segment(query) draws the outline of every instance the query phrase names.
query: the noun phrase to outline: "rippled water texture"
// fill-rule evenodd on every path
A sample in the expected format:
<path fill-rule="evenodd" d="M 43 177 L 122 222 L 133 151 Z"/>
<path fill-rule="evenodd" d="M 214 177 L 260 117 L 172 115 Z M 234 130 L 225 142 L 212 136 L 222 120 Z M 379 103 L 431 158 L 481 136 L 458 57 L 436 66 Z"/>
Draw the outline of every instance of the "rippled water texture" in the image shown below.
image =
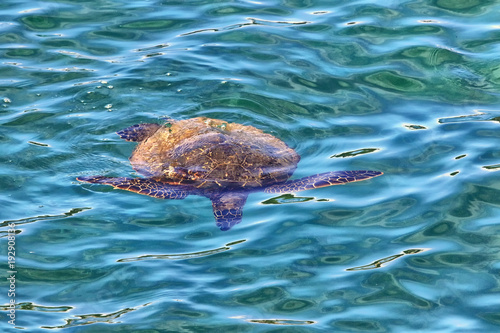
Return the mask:
<path fill-rule="evenodd" d="M 74 332 L 496 332 L 500 325 L 499 282 L 500 144 L 500 30 L 498 2 L 486 0 L 382 1 L 114 1 L 2 1 L 0 5 L 0 233 L 1 239 L 0 331 L 15 330 L 8 322 L 7 237 L 10 223 L 16 225 L 16 326 L 30 332 L 48 332 L 60 327 Z M 385 175 L 367 181 L 284 195 L 252 194 L 248 198 L 242 223 L 225 233 L 216 228 L 209 199 L 192 195 L 181 201 L 164 201 L 102 186 L 79 183 L 74 178 L 87 175 L 136 176 L 127 159 L 136 144 L 120 140 L 114 132 L 140 122 L 162 122 L 164 117 L 183 119 L 197 116 L 208 116 L 255 126 L 291 145 L 302 156 L 294 178 L 335 170 L 382 170 Z"/>

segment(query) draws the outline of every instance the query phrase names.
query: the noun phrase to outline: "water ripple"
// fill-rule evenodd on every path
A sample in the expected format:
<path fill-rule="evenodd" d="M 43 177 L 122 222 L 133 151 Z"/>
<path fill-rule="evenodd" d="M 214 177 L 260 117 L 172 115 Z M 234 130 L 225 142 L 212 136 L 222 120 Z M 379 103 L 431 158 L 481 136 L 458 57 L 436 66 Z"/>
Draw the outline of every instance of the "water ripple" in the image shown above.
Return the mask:
<path fill-rule="evenodd" d="M 35 311 L 44 312 L 66 312 L 70 311 L 74 309 L 74 307 L 70 306 L 46 306 L 40 305 L 30 302 L 20 302 L 22 303 L 17 303 L 15 308 L 19 310 Z M 1 305 L 0 309 L 4 311 L 8 311 L 9 310 L 9 306 L 5 306 Z"/>
<path fill-rule="evenodd" d="M 475 121 L 491 121 L 500 122 L 500 110 L 476 110 L 476 114 L 456 116 L 443 118 L 438 119 L 438 122 L 442 124 L 451 123 L 455 123 Z"/>
<path fill-rule="evenodd" d="M 362 149 L 358 149 L 351 151 L 345 152 L 332 155 L 330 158 L 342 158 L 355 157 L 355 156 L 367 154 L 375 152 L 380 151 L 380 148 L 360 148 Z"/>
<path fill-rule="evenodd" d="M 247 240 L 240 240 L 238 241 L 232 242 L 225 245 L 225 246 L 214 249 L 207 250 L 194 252 L 190 253 L 174 254 L 150 255 L 143 255 L 139 256 L 115 260 L 118 262 L 130 262 L 146 260 L 181 260 L 190 259 L 208 256 L 220 253 L 231 250 L 233 245 L 245 242 Z"/>
<path fill-rule="evenodd" d="M 264 324 L 275 325 L 292 326 L 311 325 L 317 323 L 314 321 L 302 320 L 298 320 L 276 319 L 248 319 L 245 321 L 252 323 Z"/>
<path fill-rule="evenodd" d="M 93 324 L 102 323 L 113 324 L 120 323 L 115 320 L 121 317 L 134 311 L 138 310 L 143 307 L 150 305 L 149 302 L 148 304 L 144 304 L 138 307 L 132 308 L 126 308 L 116 311 L 112 313 L 96 313 L 84 315 L 74 315 L 75 318 L 65 319 L 66 323 L 64 325 L 54 326 L 41 326 L 41 328 L 46 329 L 58 329 L 83 326 Z"/>
<path fill-rule="evenodd" d="M 380 259 L 376 260 L 369 264 L 351 268 L 346 269 L 346 271 L 350 271 L 369 270 L 384 267 L 389 263 L 403 256 L 407 255 L 411 255 L 423 252 L 428 250 L 430 249 L 409 249 L 403 251 L 399 254 L 393 255 Z"/>
<path fill-rule="evenodd" d="M 202 29 L 181 34 L 180 37 L 195 34 L 207 32 L 214 32 L 227 31 L 240 28 L 257 25 L 282 27 L 308 24 L 311 22 L 305 21 L 277 21 L 258 19 L 249 17 L 245 19 L 250 22 L 245 23 L 235 24 L 227 26 L 220 28 L 210 28 Z"/>
<path fill-rule="evenodd" d="M 84 207 L 82 208 L 74 208 L 69 211 L 65 213 L 54 215 L 45 215 L 30 217 L 14 220 L 7 220 L 3 221 L 0 223 L 0 227 L 6 227 L 10 224 L 13 223 L 17 226 L 30 223 L 46 220 L 61 219 L 73 216 L 83 211 L 91 209 L 90 207 Z"/>

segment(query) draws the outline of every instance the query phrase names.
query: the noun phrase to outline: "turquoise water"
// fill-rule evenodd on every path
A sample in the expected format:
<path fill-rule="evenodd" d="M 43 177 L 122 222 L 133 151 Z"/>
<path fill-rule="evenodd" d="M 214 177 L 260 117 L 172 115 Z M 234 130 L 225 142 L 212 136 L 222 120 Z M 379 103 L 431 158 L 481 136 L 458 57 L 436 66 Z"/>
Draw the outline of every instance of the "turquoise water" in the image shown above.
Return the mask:
<path fill-rule="evenodd" d="M 62 327 L 67 332 L 493 332 L 500 327 L 499 277 L 500 155 L 499 143 L 500 99 L 500 3 L 493 1 L 455 0 L 415 1 L 114 1 L 3 1 L 0 5 L 0 146 L 1 232 L 0 331 L 48 332 Z M 287 142 L 302 156 L 294 178 L 335 170 L 369 169 L 383 171 L 385 175 L 367 181 L 281 196 L 258 193 L 249 196 L 242 223 L 225 233 L 215 227 L 210 200 L 192 195 L 182 201 L 165 201 L 97 185 L 78 183 L 75 178 L 83 175 L 136 176 L 127 160 L 135 145 L 121 140 L 113 132 L 140 122 L 160 122 L 163 117 L 185 119 L 197 116 L 208 116 L 255 126 Z M 9 323 L 8 243 L 9 225 L 15 225 L 15 327 Z"/>

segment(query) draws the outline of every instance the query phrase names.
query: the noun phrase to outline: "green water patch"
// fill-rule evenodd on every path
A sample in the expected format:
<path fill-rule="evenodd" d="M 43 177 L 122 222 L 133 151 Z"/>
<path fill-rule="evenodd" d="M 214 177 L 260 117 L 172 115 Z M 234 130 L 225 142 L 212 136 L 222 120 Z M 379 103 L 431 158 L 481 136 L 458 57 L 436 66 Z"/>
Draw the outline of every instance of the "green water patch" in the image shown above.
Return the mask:
<path fill-rule="evenodd" d="M 272 311 L 275 311 L 279 313 L 291 313 L 303 311 L 312 307 L 315 306 L 315 303 L 308 300 L 300 299 L 284 299 L 273 306 Z"/>
<path fill-rule="evenodd" d="M 374 320 L 337 320 L 330 323 L 330 325 L 334 327 L 342 330 L 346 330 L 352 332 L 387 332 L 384 328 L 378 321 Z"/>
<path fill-rule="evenodd" d="M 437 306 L 435 303 L 422 297 L 415 295 L 405 288 L 403 286 L 396 275 L 389 273 L 376 273 L 369 276 L 369 277 L 364 283 L 365 287 L 376 289 L 377 291 L 368 294 L 355 299 L 355 303 L 359 305 L 370 303 L 370 304 L 389 301 L 389 300 L 395 303 L 399 303 L 406 304 L 414 308 L 431 309 Z"/>
<path fill-rule="evenodd" d="M 28 48 L 8 48 L 2 50 L 6 58 L 11 58 L 15 59 L 22 58 L 36 58 L 41 56 L 42 52 L 40 49 Z"/>
<path fill-rule="evenodd" d="M 160 30 L 170 29 L 179 25 L 183 25 L 188 23 L 188 21 L 181 21 L 171 20 L 160 19 L 156 20 L 141 20 L 124 23 L 119 25 L 120 28 L 136 30 L 153 30 L 162 29 Z"/>
<path fill-rule="evenodd" d="M 439 8 L 462 14 L 462 15 L 471 16 L 481 14 L 484 10 L 496 2 L 495 1 L 489 0 L 437 0 L 433 0 L 432 4 Z"/>
<path fill-rule="evenodd" d="M 431 66 L 441 66 L 448 63 L 460 63 L 465 60 L 464 56 L 455 52 L 454 51 L 442 48 L 423 46 L 414 47 L 408 48 L 402 51 L 395 55 L 396 58 L 399 57 L 402 59 L 406 59 L 411 60 L 413 65 L 419 64 L 423 67 Z"/>
<path fill-rule="evenodd" d="M 131 40 L 138 40 L 144 37 L 144 32 L 140 31 L 126 30 L 120 27 L 112 26 L 104 28 L 107 30 L 93 31 L 89 33 L 90 37 L 98 38 L 102 38 L 112 40 L 119 40 L 117 41 L 124 40 L 122 41 Z"/>
<path fill-rule="evenodd" d="M 443 33 L 443 29 L 439 26 L 425 25 L 418 25 L 400 28 L 388 28 L 374 25 L 364 24 L 348 25 L 341 33 L 341 35 L 350 36 L 356 36 L 364 38 L 369 38 L 370 36 L 374 40 L 378 40 L 387 38 L 392 37 L 396 37 L 412 35 L 418 35 L 423 34 L 428 35 L 439 34 Z"/>
<path fill-rule="evenodd" d="M 243 293 L 239 295 L 235 296 L 234 301 L 239 304 L 246 305 L 252 305 L 252 306 L 270 302 L 275 301 L 282 299 L 286 295 L 283 289 L 279 287 L 264 287 L 249 293 Z"/>
<path fill-rule="evenodd" d="M 61 27 L 62 21 L 58 18 L 53 16 L 45 15 L 32 15 L 28 16 L 24 16 L 21 20 L 29 29 L 36 30 L 49 30 L 59 28 Z"/>
<path fill-rule="evenodd" d="M 404 75 L 403 74 L 389 71 L 379 71 L 379 72 L 368 75 L 363 79 L 368 83 L 377 87 L 393 91 L 406 92 L 417 92 L 425 90 L 426 84 L 422 80 Z"/>

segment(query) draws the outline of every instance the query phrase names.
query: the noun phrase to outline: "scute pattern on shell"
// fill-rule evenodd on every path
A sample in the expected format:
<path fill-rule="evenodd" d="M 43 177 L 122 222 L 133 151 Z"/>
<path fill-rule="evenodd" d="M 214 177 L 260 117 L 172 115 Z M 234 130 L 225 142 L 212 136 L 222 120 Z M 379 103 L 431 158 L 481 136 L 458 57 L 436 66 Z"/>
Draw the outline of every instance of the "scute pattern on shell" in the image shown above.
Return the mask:
<path fill-rule="evenodd" d="M 215 187 L 264 187 L 270 184 L 285 182 L 293 173 L 300 158 L 296 152 L 280 140 L 254 127 L 212 119 L 200 117 L 186 120 L 175 121 L 155 131 L 153 135 L 140 143 L 135 150 L 130 159 L 135 170 L 147 176 L 172 184 L 183 184 L 206 188 Z"/>

